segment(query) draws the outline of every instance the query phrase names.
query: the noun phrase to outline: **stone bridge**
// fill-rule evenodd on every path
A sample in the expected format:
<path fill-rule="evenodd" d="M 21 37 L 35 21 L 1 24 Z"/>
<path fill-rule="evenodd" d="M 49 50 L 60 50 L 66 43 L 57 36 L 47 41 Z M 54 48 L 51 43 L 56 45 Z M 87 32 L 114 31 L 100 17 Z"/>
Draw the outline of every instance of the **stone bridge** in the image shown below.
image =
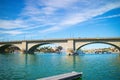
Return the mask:
<path fill-rule="evenodd" d="M 27 52 L 34 52 L 34 51 L 38 46 L 46 44 L 55 44 L 60 46 L 64 48 L 62 49 L 68 50 L 66 49 L 70 49 L 77 50 L 86 45 L 96 43 L 102 43 L 111 45 L 115 47 L 120 51 L 120 38 L 69 38 L 67 39 L 53 39 L 39 40 L 30 40 L 16 41 L 1 42 L 0 43 L 0 53 L 3 52 L 4 52 L 4 50 L 8 47 L 12 45 L 17 47 L 21 50 L 23 50 Z"/>

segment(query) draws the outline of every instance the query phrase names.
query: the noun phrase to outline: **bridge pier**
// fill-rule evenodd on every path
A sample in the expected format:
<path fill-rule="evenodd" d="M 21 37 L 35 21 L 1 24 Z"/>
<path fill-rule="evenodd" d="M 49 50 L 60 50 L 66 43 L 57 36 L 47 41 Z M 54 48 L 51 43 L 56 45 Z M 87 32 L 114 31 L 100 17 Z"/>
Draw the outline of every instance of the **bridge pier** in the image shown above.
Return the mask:
<path fill-rule="evenodd" d="M 21 47 L 22 47 L 22 51 L 23 53 L 27 53 L 28 51 L 28 46 L 27 41 L 23 41 Z"/>
<path fill-rule="evenodd" d="M 74 55 L 75 51 L 75 43 L 74 39 L 68 39 L 67 44 L 68 47 L 66 53 L 69 55 Z"/>
<path fill-rule="evenodd" d="M 68 46 L 68 50 L 69 49 L 75 50 L 75 44 L 74 39 L 70 39 L 67 41 Z"/>

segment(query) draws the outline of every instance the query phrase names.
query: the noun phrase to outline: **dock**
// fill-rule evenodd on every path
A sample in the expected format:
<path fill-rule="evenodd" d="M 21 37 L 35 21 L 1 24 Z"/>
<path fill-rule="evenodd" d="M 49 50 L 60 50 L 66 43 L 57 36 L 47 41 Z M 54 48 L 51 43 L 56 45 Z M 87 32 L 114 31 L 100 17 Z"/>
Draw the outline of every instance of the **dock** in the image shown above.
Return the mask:
<path fill-rule="evenodd" d="M 38 80 L 72 80 L 77 79 L 82 77 L 82 72 L 77 72 L 73 71 L 73 72 L 61 74 L 49 77 L 37 79 Z"/>

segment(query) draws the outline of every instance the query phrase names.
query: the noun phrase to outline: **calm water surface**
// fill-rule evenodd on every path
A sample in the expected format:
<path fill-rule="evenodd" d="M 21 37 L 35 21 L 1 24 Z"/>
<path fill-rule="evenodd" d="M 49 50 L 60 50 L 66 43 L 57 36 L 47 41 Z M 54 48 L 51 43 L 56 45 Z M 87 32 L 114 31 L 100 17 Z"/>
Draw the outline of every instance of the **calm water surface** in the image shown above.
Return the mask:
<path fill-rule="evenodd" d="M 36 54 L 32 55 L 28 54 L 0 54 L 0 80 L 34 80 L 40 78 L 54 75 L 64 73 L 70 72 L 72 71 L 83 72 L 82 80 L 120 80 L 120 56 L 117 54 L 97 54 L 73 56 L 69 56 L 58 54 Z"/>

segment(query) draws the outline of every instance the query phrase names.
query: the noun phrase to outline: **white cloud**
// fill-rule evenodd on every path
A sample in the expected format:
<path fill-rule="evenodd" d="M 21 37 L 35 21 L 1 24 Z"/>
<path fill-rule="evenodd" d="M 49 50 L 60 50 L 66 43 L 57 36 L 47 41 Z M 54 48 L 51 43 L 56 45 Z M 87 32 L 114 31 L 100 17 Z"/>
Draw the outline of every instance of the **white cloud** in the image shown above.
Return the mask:
<path fill-rule="evenodd" d="M 22 20 L 0 20 L 0 28 L 7 29 L 22 28 L 25 28 L 26 26 Z"/>
<path fill-rule="evenodd" d="M 0 31 L 0 33 L 8 34 L 12 35 L 16 35 L 24 33 L 22 31 L 12 30 L 10 31 Z"/>
<path fill-rule="evenodd" d="M 120 7 L 119 3 L 113 4 L 115 3 L 110 3 L 112 4 L 108 4 L 104 6 L 98 8 L 90 9 L 89 10 L 87 9 L 88 10 L 83 13 L 80 12 L 80 11 L 76 13 L 72 12 L 74 13 L 70 13 L 66 16 L 65 16 L 63 20 L 60 20 L 62 21 L 56 24 L 58 25 L 53 26 L 53 28 L 52 27 L 44 30 L 40 32 L 48 32 L 46 31 L 50 32 L 49 31 L 53 32 L 53 31 L 60 30 L 65 28 L 70 27 L 72 26 L 80 23 L 88 20 L 91 19 L 96 16 L 101 15 L 110 10 L 115 8 Z M 109 16 L 110 19 L 110 17 L 115 17 L 120 15 L 113 15 L 115 16 Z M 57 28 L 56 30 L 54 28 L 56 28 L 55 26 L 57 26 Z M 108 18 L 108 17 L 104 17 L 104 18 Z"/>
<path fill-rule="evenodd" d="M 38 32 L 42 33 L 58 31 L 63 29 L 66 28 L 70 27 L 74 25 L 79 24 L 90 19 L 99 15 L 101 15 L 110 10 L 116 8 L 120 7 L 120 1 L 114 0 L 114 2 L 111 0 L 108 2 L 106 2 L 102 0 L 26 0 L 26 5 L 24 9 L 22 11 L 19 18 L 18 18 L 14 20 L 0 20 L 0 28 L 5 29 L 10 31 L 3 32 L 5 33 L 12 34 L 22 34 L 24 29 L 25 32 L 25 29 L 28 33 L 30 32 L 35 29 L 37 29 Z M 102 18 L 106 18 L 115 17 L 115 14 L 114 16 L 104 17 Z M 13 30 L 17 28 L 19 28 L 18 30 L 14 32 Z M 12 31 L 9 30 L 13 29 Z M 32 30 L 31 31 L 27 31 L 30 30 Z M 93 4 L 94 3 L 96 4 Z"/>
<path fill-rule="evenodd" d="M 70 7 L 75 3 L 79 1 L 80 0 L 56 0 L 58 1 L 54 0 L 45 0 L 47 1 L 44 0 L 43 3 L 45 6 L 55 8 L 66 8 Z"/>
<path fill-rule="evenodd" d="M 41 33 L 47 33 L 60 30 L 62 28 L 55 26 L 53 27 L 52 27 L 39 31 Z"/>
<path fill-rule="evenodd" d="M 102 17 L 96 18 L 93 20 L 102 19 L 106 19 L 111 18 L 120 17 L 120 14 L 115 14 L 117 15 L 113 15 Z"/>

